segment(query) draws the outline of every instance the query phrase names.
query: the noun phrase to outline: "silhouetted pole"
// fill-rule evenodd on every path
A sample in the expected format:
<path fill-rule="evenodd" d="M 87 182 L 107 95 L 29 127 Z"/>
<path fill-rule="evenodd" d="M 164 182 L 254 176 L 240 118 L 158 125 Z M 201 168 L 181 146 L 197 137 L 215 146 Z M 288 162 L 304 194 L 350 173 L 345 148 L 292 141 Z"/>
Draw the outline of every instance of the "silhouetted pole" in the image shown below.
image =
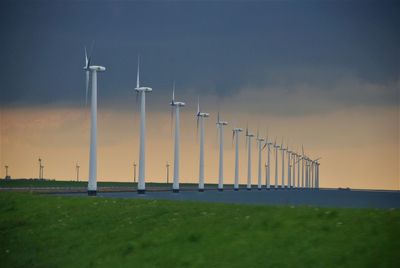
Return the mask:
<path fill-rule="evenodd" d="M 166 173 L 167 177 L 166 175 L 167 183 L 168 185 L 169 181 L 169 166 L 170 166 L 168 162 L 166 164 Z"/>
<path fill-rule="evenodd" d="M 134 169 L 134 183 L 136 183 L 136 164 L 134 161 L 133 165 Z"/>
<path fill-rule="evenodd" d="M 6 177 L 4 178 L 8 178 L 8 165 L 5 166 L 6 173 Z"/>

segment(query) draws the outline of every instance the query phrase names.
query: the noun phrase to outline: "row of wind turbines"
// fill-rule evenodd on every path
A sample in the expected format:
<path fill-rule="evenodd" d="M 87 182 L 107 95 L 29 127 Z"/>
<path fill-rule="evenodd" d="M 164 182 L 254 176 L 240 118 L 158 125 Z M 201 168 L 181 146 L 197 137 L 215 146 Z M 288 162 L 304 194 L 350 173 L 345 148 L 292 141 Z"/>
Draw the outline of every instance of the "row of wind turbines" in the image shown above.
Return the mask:
<path fill-rule="evenodd" d="M 290 150 L 282 144 L 280 145 L 266 138 L 261 138 L 257 130 L 257 136 L 249 132 L 248 126 L 246 127 L 245 134 L 247 146 L 248 158 L 247 190 L 252 190 L 251 156 L 252 140 L 255 136 L 258 147 L 258 178 L 257 189 L 261 190 L 263 186 L 262 179 L 262 151 L 267 148 L 267 160 L 265 166 L 266 171 L 265 188 L 269 189 L 273 188 L 290 189 L 296 188 L 301 189 L 319 189 L 319 160 L 320 158 L 313 160 L 306 156 L 302 146 L 302 153 L 300 154 Z M 106 71 L 106 67 L 95 65 L 91 65 L 91 52 L 89 57 L 85 47 L 85 65 L 83 68 L 86 74 L 86 104 L 87 102 L 90 80 L 91 75 L 91 114 L 90 147 L 89 173 L 88 188 L 88 195 L 97 195 L 97 73 Z M 142 195 L 146 192 L 145 175 L 146 133 L 146 93 L 152 92 L 152 87 L 140 86 L 140 57 L 138 57 L 137 76 L 135 91 L 140 100 L 140 138 L 139 161 L 139 172 L 137 192 Z M 170 103 L 171 109 L 171 119 L 175 114 L 174 153 L 174 169 L 172 191 L 178 193 L 180 189 L 179 163 L 180 163 L 180 109 L 186 106 L 185 102 L 175 100 L 175 83 L 173 83 L 172 98 Z M 198 101 L 196 117 L 197 119 L 197 127 L 200 131 L 199 185 L 198 183 L 198 191 L 203 192 L 205 188 L 204 167 L 204 120 L 211 115 L 201 111 L 199 101 Z M 224 138 L 223 131 L 228 122 L 221 120 L 218 112 L 216 125 L 219 133 L 219 167 L 218 190 L 223 192 L 224 186 L 224 176 L 223 172 L 224 156 Z M 242 128 L 232 128 L 232 137 L 235 142 L 235 167 L 234 190 L 239 190 L 239 138 Z M 274 150 L 275 154 L 275 183 L 271 186 L 271 146 Z M 282 170 L 281 175 L 281 186 L 279 186 L 278 177 L 278 151 L 281 151 L 282 160 L 281 163 Z M 285 165 L 285 154 L 288 158 L 287 165 Z M 285 180 L 285 170 L 287 170 L 288 177 Z M 296 175 L 296 166 L 297 168 L 297 178 Z"/>

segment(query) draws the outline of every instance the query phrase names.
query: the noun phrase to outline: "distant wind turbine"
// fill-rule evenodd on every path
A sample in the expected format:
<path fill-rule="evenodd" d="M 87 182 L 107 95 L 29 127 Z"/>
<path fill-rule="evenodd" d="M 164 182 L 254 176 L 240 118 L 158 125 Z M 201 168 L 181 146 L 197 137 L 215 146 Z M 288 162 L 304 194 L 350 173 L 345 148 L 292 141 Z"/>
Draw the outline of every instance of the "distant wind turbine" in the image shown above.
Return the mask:
<path fill-rule="evenodd" d="M 254 134 L 249 133 L 248 128 L 247 126 L 246 128 L 246 138 L 248 149 L 247 147 L 248 153 L 248 168 L 247 185 L 247 190 L 251 190 L 251 174 L 252 176 L 251 171 L 251 140 L 254 136 Z"/>
<path fill-rule="evenodd" d="M 88 187 L 88 196 L 95 196 L 97 193 L 97 73 L 102 72 L 106 70 L 106 68 L 102 66 L 91 65 L 91 53 L 89 57 L 88 56 L 85 47 L 85 65 L 83 68 L 86 74 L 86 97 L 89 89 L 90 72 L 92 76 L 91 107 L 91 124 L 90 147 L 89 174 Z"/>
<path fill-rule="evenodd" d="M 274 188 L 277 189 L 278 189 L 278 151 L 280 148 L 280 146 L 276 144 L 276 138 L 274 143 L 275 155 L 275 183 Z"/>
<path fill-rule="evenodd" d="M 173 185 L 173 189 L 172 189 L 174 193 L 178 193 L 179 191 L 179 163 L 180 159 L 179 155 L 180 145 L 180 107 L 184 107 L 186 103 L 182 102 L 176 102 L 175 99 L 175 83 L 173 83 L 173 87 L 172 98 L 170 104 L 174 109 L 175 107 L 175 136 L 174 157 L 174 170 Z"/>
<path fill-rule="evenodd" d="M 316 166 L 315 165 L 316 173 L 316 189 L 318 190 L 320 186 L 319 185 L 319 169 L 320 163 L 318 161 L 322 158 L 318 158 L 315 160 Z"/>
<path fill-rule="evenodd" d="M 270 146 L 274 144 L 273 143 L 268 141 L 268 137 L 266 138 L 266 142 L 264 146 L 265 147 L 266 145 L 267 149 L 267 154 L 266 171 L 266 189 L 269 190 L 270 188 L 270 173 L 271 169 L 270 160 L 270 154 L 271 150 Z"/>
<path fill-rule="evenodd" d="M 301 173 L 302 171 L 302 175 L 301 188 L 304 189 L 305 187 L 305 161 L 304 148 L 302 144 L 302 152 L 301 161 L 302 169 Z"/>
<path fill-rule="evenodd" d="M 140 95 L 140 138 L 139 161 L 139 173 L 137 190 L 138 194 L 144 194 L 146 190 L 145 183 L 145 169 L 146 137 L 146 92 L 152 92 L 152 88 L 140 86 L 140 56 L 138 56 L 137 75 L 135 93 Z"/>
<path fill-rule="evenodd" d="M 282 140 L 282 144 L 280 149 L 282 154 L 282 186 L 281 186 L 283 190 L 285 187 L 285 152 L 287 149 L 288 148 L 284 148 L 284 145 Z"/>
<path fill-rule="evenodd" d="M 76 163 L 76 170 L 77 182 L 79 182 L 79 169 L 80 167 L 78 163 Z"/>
<path fill-rule="evenodd" d="M 291 155 L 292 157 L 292 151 L 289 150 L 289 148 L 287 148 L 288 162 L 288 182 L 287 186 L 289 190 L 290 189 L 292 185 L 292 177 L 291 170 L 292 166 L 291 162 L 292 160 Z"/>
<path fill-rule="evenodd" d="M 256 140 L 258 144 L 258 187 L 257 185 L 258 190 L 261 190 L 262 188 L 262 154 L 263 144 L 265 140 L 264 138 L 260 138 L 259 136 L 259 132 L 257 129 L 257 136 Z"/>
<path fill-rule="evenodd" d="M 204 118 L 205 118 L 209 117 L 209 113 L 207 113 L 201 112 L 200 107 L 199 101 L 198 99 L 197 114 L 196 113 L 197 121 L 197 128 L 198 128 L 200 123 L 200 148 L 199 169 L 199 191 L 202 192 L 204 191 Z"/>
<path fill-rule="evenodd" d="M 218 191 L 223 191 L 223 179 L 224 181 L 223 174 L 223 146 L 224 142 L 223 129 L 224 126 L 228 125 L 228 122 L 220 120 L 219 114 L 218 112 L 217 120 L 216 125 L 217 123 L 217 128 L 219 132 L 219 174 L 218 187 Z"/>
<path fill-rule="evenodd" d="M 234 186 L 234 190 L 237 191 L 239 190 L 239 133 L 243 131 L 243 129 L 241 128 L 235 128 L 231 131 L 233 131 L 233 136 L 232 136 L 235 140 L 235 177 Z"/>

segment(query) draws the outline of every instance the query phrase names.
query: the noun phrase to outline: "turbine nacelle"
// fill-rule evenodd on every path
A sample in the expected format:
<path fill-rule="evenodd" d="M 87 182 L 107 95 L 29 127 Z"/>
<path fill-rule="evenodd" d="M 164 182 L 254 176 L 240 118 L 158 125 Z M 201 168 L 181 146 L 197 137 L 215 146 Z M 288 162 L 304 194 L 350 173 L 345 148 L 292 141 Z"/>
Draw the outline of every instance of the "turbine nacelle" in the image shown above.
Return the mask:
<path fill-rule="evenodd" d="M 241 132 L 244 130 L 241 128 L 234 128 L 233 131 L 236 132 Z"/>
<path fill-rule="evenodd" d="M 199 112 L 197 115 L 199 117 L 208 117 L 211 115 L 208 113 Z"/>
<path fill-rule="evenodd" d="M 220 121 L 215 124 L 220 125 L 224 125 L 222 126 L 228 125 L 228 122 L 224 121 Z"/>
<path fill-rule="evenodd" d="M 92 71 L 94 71 L 101 72 L 106 70 L 106 68 L 102 66 L 98 66 L 92 65 L 94 66 L 90 66 L 85 70 L 89 70 L 88 69 Z"/>
<path fill-rule="evenodd" d="M 179 102 L 173 101 L 169 104 L 172 106 L 177 106 L 182 107 L 186 105 L 184 102 Z"/>
<path fill-rule="evenodd" d="M 152 90 L 152 88 L 148 87 L 138 87 L 134 89 L 135 91 L 140 92 L 151 92 Z"/>

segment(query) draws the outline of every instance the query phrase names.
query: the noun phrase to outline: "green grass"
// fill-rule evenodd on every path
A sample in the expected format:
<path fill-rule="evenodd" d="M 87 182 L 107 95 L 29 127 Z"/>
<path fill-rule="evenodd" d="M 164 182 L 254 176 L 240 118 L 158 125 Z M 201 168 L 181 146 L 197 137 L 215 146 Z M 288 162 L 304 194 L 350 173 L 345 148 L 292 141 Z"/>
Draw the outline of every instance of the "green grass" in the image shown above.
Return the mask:
<path fill-rule="evenodd" d="M 305 207 L 278 207 L 147 200 L 44 196 L 25 193 L 4 193 L 0 194 L 0 267 L 269 267 L 400 267 L 400 259 L 397 254 L 400 247 L 400 210 L 350 209 L 336 209 Z"/>

